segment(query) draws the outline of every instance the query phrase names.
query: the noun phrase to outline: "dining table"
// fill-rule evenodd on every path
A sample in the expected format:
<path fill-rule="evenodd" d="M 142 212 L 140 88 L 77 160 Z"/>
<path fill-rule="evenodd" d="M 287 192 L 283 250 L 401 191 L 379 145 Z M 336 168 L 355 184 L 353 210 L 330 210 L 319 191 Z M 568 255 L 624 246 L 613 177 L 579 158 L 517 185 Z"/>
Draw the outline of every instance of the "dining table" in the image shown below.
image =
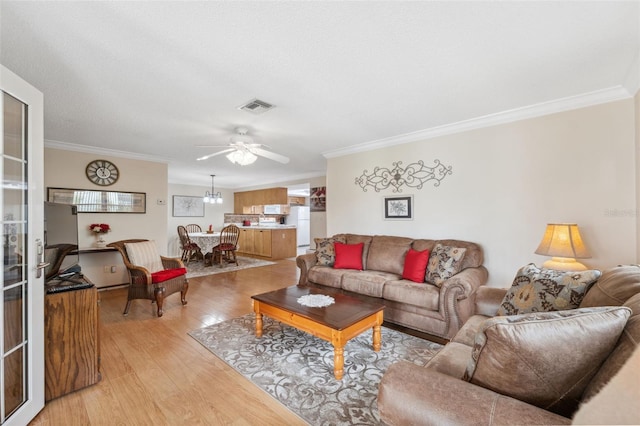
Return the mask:
<path fill-rule="evenodd" d="M 195 232 L 191 233 L 188 233 L 190 240 L 198 245 L 204 255 L 211 252 L 213 248 L 219 244 L 220 238 L 220 232 L 206 233 L 208 232 Z"/>

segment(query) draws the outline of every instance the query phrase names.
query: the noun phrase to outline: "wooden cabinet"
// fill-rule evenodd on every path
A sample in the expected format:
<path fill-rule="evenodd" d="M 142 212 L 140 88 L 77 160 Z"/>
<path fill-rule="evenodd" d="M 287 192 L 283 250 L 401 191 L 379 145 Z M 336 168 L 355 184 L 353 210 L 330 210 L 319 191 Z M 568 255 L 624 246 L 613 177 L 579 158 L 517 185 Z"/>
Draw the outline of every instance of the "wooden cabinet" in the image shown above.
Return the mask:
<path fill-rule="evenodd" d="M 88 288 L 45 295 L 45 401 L 49 400 L 97 383 L 100 379 L 99 318 L 99 311 L 97 287 Z"/>
<path fill-rule="evenodd" d="M 253 254 L 255 250 L 254 247 L 254 229 L 247 229 L 241 228 L 238 241 L 238 253 Z"/>
<path fill-rule="evenodd" d="M 284 187 L 278 187 L 274 188 L 269 188 L 265 189 L 239 192 L 234 192 L 234 214 L 244 214 L 244 207 L 259 206 L 270 204 L 280 204 L 285 205 L 289 204 L 287 192 L 289 191 Z"/>
<path fill-rule="evenodd" d="M 296 228 L 270 229 L 247 228 L 240 230 L 240 236 L 238 242 L 239 248 L 238 252 L 242 254 L 272 259 L 280 259 L 296 256 L 297 247 Z"/>
<path fill-rule="evenodd" d="M 258 256 L 267 257 L 272 257 L 272 231 L 270 230 L 258 229 L 254 231 L 254 254 Z"/>

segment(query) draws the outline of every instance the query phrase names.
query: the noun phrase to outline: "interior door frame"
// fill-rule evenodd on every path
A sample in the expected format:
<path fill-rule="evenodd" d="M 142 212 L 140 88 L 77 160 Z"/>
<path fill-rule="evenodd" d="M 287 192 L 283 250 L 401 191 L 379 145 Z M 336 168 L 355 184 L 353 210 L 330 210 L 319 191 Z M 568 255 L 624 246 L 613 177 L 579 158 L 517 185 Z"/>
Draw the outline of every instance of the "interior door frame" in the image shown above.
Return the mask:
<path fill-rule="evenodd" d="M 0 64 L 0 90 L 14 97 L 27 105 L 27 175 L 28 179 L 26 256 L 27 262 L 27 299 L 26 304 L 29 315 L 27 321 L 28 356 L 27 363 L 27 401 L 5 420 L 4 425 L 26 425 L 44 408 L 44 277 L 37 278 L 36 267 L 40 260 L 37 251 L 36 239 L 43 241 L 44 233 L 44 146 L 43 123 L 43 94 L 11 71 Z"/>

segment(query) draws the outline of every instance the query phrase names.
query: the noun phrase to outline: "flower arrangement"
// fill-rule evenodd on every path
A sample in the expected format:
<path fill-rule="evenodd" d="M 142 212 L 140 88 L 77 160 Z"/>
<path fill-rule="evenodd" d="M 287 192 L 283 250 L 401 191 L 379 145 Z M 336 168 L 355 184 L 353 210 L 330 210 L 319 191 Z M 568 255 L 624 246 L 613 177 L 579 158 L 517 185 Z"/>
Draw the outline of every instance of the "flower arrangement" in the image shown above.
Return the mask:
<path fill-rule="evenodd" d="M 90 231 L 96 234 L 100 234 L 107 233 L 111 231 L 109 224 L 92 224 L 88 227 Z"/>

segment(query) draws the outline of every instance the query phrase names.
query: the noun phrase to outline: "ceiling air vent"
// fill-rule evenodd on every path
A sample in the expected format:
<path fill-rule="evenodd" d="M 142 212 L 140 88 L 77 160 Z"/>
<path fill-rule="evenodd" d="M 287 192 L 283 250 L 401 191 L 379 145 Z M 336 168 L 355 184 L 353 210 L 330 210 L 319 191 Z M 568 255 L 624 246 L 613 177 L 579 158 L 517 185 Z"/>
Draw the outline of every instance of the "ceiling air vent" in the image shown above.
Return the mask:
<path fill-rule="evenodd" d="M 243 110 L 255 114 L 261 114 L 270 110 L 276 106 L 273 105 L 258 99 L 254 99 L 238 107 L 239 110 Z"/>

